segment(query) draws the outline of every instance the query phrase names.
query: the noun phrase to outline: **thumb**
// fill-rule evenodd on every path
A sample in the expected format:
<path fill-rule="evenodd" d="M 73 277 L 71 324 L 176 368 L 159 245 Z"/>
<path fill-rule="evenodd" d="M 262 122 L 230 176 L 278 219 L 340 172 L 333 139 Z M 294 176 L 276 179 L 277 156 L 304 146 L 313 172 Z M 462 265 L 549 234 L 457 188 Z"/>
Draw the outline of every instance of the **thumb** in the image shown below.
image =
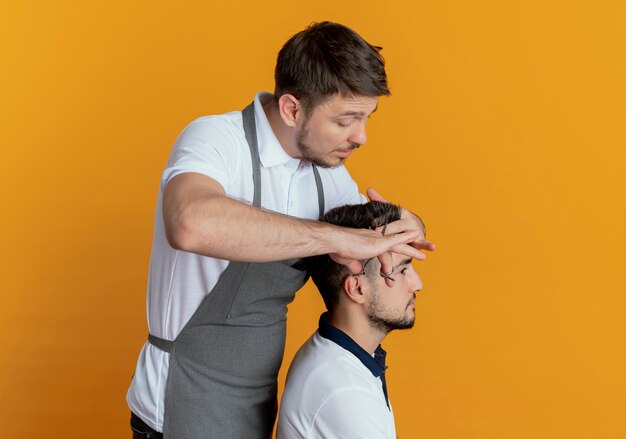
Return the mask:
<path fill-rule="evenodd" d="M 353 260 L 349 262 L 345 264 L 344 264 L 352 274 L 357 274 L 362 272 L 363 270 L 363 266 L 359 260 Z"/>
<path fill-rule="evenodd" d="M 329 254 L 329 256 L 334 262 L 338 264 L 343 265 L 353 274 L 357 274 L 363 271 L 363 266 L 359 259 L 351 259 L 343 257 L 339 257 L 338 255 L 334 254 Z"/>
<path fill-rule="evenodd" d="M 370 201 L 374 201 L 387 202 L 387 200 L 383 197 L 373 188 L 368 188 L 366 192 L 368 197 Z"/>

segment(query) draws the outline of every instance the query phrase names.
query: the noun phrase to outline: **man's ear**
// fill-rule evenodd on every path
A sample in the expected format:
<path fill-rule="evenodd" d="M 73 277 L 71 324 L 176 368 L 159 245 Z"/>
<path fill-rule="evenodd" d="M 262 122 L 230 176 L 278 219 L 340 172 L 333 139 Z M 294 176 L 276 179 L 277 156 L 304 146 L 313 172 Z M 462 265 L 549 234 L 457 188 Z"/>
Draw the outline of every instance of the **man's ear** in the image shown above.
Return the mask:
<path fill-rule="evenodd" d="M 355 275 L 347 275 L 343 282 L 343 289 L 347 299 L 355 303 L 361 304 L 365 303 L 366 300 L 364 292 L 364 288 L 367 288 L 366 281 L 365 277 L 361 275 L 353 276 Z"/>
<path fill-rule="evenodd" d="M 299 100 L 290 94 L 284 94 L 279 97 L 278 103 L 278 108 L 281 118 L 286 125 L 292 128 L 296 126 L 298 118 L 301 117 L 302 108 Z"/>

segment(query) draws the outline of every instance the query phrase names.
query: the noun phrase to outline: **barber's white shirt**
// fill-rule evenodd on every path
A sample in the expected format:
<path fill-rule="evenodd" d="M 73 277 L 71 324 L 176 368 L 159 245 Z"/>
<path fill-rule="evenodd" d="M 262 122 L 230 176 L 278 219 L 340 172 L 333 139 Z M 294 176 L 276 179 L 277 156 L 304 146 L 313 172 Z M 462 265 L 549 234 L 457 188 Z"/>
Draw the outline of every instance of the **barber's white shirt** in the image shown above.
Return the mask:
<path fill-rule="evenodd" d="M 249 147 L 244 134 L 241 111 L 204 117 L 192 121 L 178 137 L 162 175 L 155 217 L 153 242 L 148 279 L 147 310 L 149 331 L 155 336 L 170 340 L 174 340 L 204 299 L 211 291 L 229 262 L 173 249 L 168 243 L 165 235 L 162 214 L 162 195 L 167 182 L 179 173 L 192 172 L 204 174 L 220 182 L 228 197 L 252 204 L 254 188 Z M 290 157 L 284 150 L 273 133 L 261 104 L 272 97 L 268 93 L 260 93 L 255 96 L 254 105 L 261 165 L 262 205 L 265 209 L 301 218 L 318 219 L 318 199 L 311 164 Z M 146 342 L 141 350 L 132 382 L 127 394 L 127 401 L 131 410 L 156 431 L 162 431 L 165 389 L 170 355 Z M 325 192 L 325 208 L 329 210 L 340 205 L 361 203 L 365 200 L 344 166 L 331 169 L 319 169 Z"/>
<path fill-rule="evenodd" d="M 375 377 L 369 369 L 352 353 L 316 332 L 299 350 L 290 367 L 284 392 L 282 396 L 277 431 L 277 439 L 343 439 L 347 438 L 386 439 L 396 439 L 394 418 L 391 406 L 387 406 L 380 378 Z"/>

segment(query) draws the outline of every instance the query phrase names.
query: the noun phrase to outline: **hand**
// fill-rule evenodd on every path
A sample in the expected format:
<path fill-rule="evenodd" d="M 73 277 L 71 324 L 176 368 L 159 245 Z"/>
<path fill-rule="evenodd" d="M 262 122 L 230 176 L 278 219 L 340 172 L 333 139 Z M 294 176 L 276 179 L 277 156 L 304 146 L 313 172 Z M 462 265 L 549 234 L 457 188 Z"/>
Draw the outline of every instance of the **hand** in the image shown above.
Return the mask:
<path fill-rule="evenodd" d="M 345 266 L 354 274 L 359 273 L 364 269 L 360 261 L 377 257 L 381 263 L 381 270 L 388 267 L 386 272 L 390 271 L 393 266 L 391 251 L 401 253 L 419 260 L 421 253 L 408 244 L 418 238 L 418 232 L 414 230 L 402 230 L 400 225 L 396 228 L 397 232 L 381 234 L 382 227 L 378 230 L 341 228 L 342 234 L 335 242 L 338 248 L 336 252 L 328 255 L 337 263 Z M 385 280 L 390 287 L 394 284 L 391 280 Z"/>
<path fill-rule="evenodd" d="M 419 260 L 424 260 L 426 257 L 422 250 L 435 251 L 435 245 L 426 240 L 426 228 L 421 218 L 406 209 L 402 208 L 400 220 L 391 223 L 387 225 L 385 233 L 389 235 L 403 232 L 414 231 L 418 232 L 417 238 L 402 245 L 392 248 L 391 251 L 409 256 Z M 387 273 L 392 269 L 391 258 L 386 255 L 381 255 L 378 257 L 381 264 L 381 271 Z M 367 195 L 370 201 L 377 201 L 386 202 L 388 201 L 372 188 L 367 188 Z M 407 247 L 410 247 L 418 252 L 416 257 L 409 253 Z M 387 285 L 392 286 L 393 282 L 386 278 Z"/>

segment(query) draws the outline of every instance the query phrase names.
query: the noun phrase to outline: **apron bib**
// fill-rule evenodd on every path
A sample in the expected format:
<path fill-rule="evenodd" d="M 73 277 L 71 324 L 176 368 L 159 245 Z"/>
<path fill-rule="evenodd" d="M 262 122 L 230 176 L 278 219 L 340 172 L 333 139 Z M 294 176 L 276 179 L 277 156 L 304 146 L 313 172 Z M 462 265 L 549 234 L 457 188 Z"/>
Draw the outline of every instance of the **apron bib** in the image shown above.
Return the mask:
<path fill-rule="evenodd" d="M 149 343 L 169 353 L 169 370 L 165 393 L 164 422 L 164 437 L 171 439 L 268 439 L 271 435 L 277 411 L 277 377 L 284 353 L 287 306 L 308 278 L 300 259 L 265 263 L 250 263 L 230 262 L 210 294 L 204 298 L 200 306 L 175 340 L 171 341 L 149 335 Z M 260 163 L 255 124 L 254 107 L 252 103 L 242 111 L 244 130 L 251 152 L 254 186 L 253 206 L 261 208 L 261 192 Z M 324 193 L 318 170 L 313 166 L 317 189 L 320 218 L 324 213 Z"/>

